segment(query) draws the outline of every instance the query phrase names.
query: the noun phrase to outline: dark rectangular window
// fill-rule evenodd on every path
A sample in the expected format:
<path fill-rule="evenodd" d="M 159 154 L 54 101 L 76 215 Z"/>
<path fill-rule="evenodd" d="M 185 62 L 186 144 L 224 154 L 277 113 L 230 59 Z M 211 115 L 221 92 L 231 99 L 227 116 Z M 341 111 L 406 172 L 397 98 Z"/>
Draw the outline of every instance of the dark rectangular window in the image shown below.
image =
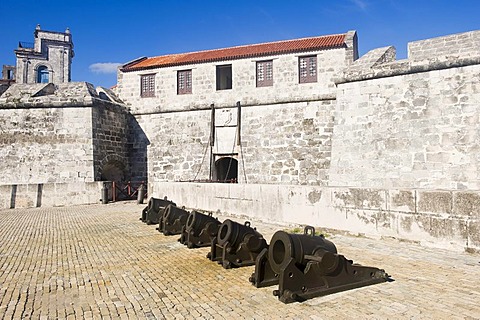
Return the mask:
<path fill-rule="evenodd" d="M 224 65 L 216 66 L 216 88 L 217 90 L 221 90 L 232 89 L 232 66 L 231 64 L 229 65 Z"/>
<path fill-rule="evenodd" d="M 260 61 L 256 63 L 256 81 L 257 87 L 273 86 L 273 63 L 272 59 L 267 61 Z"/>
<path fill-rule="evenodd" d="M 178 71 L 177 74 L 177 94 L 191 94 L 192 92 L 192 70 L 184 70 L 182 71 Z"/>
<path fill-rule="evenodd" d="M 155 95 L 155 74 L 151 74 L 147 75 L 141 75 L 141 97 L 154 97 Z"/>
<path fill-rule="evenodd" d="M 299 83 L 306 83 L 317 82 L 317 57 L 315 56 L 306 56 L 304 57 L 299 57 Z"/>

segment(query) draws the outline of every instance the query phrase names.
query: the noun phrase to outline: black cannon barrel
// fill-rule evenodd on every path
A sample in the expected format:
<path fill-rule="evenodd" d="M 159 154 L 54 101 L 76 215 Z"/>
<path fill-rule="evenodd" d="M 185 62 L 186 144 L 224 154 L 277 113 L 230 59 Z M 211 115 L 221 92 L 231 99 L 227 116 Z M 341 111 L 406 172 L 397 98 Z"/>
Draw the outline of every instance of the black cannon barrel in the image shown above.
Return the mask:
<path fill-rule="evenodd" d="M 220 221 L 219 221 L 210 214 L 208 215 L 194 210 L 194 211 L 190 212 L 190 214 L 188 217 L 187 222 L 185 226 L 188 231 L 193 230 L 196 232 L 202 230 L 208 223 L 212 223 L 216 225 L 220 225 Z"/>
<path fill-rule="evenodd" d="M 276 273 L 280 273 L 283 268 L 289 263 L 290 258 L 294 259 L 297 265 L 305 265 L 307 260 L 304 256 L 312 256 L 316 254 L 321 254 L 324 258 L 326 264 L 330 265 L 335 262 L 326 260 L 333 259 L 337 251 L 336 247 L 331 241 L 327 240 L 322 236 L 315 236 L 315 228 L 308 226 L 304 229 L 304 234 L 290 234 L 284 231 L 278 231 L 273 235 L 268 252 L 268 257 L 272 270 Z"/>
<path fill-rule="evenodd" d="M 168 222 L 173 223 L 176 219 L 180 219 L 184 225 L 186 222 L 189 215 L 189 212 L 183 209 L 173 205 L 168 205 L 165 209 L 163 217 L 164 221 L 164 222 Z"/>
<path fill-rule="evenodd" d="M 242 241 L 247 240 L 247 243 L 250 250 L 255 252 L 255 251 L 263 249 L 262 242 L 263 244 L 263 236 L 253 228 L 250 226 L 250 222 L 246 221 L 244 225 L 233 221 L 227 218 L 222 224 L 219 229 L 217 239 L 219 245 L 224 246 L 226 242 L 229 242 L 231 246 L 235 248 L 239 246 Z"/>
<path fill-rule="evenodd" d="M 165 195 L 164 199 L 155 198 L 151 197 L 146 208 L 142 212 L 142 216 L 141 220 L 149 224 L 154 224 L 159 223 L 159 221 L 162 217 L 164 212 L 164 208 L 170 204 L 176 205 L 171 200 L 167 200 L 167 198 Z"/>
<path fill-rule="evenodd" d="M 156 211 L 156 212 L 160 210 L 160 207 L 164 207 L 172 203 L 172 202 L 166 199 L 166 197 L 163 199 L 153 198 L 153 197 L 149 199 L 148 205 L 148 209 L 146 210 L 152 210 Z"/>
<path fill-rule="evenodd" d="M 193 234 L 193 235 L 197 236 L 203 231 L 212 236 L 216 236 L 220 227 L 221 223 L 217 218 L 212 217 L 211 213 L 207 215 L 196 211 L 192 211 L 188 217 L 185 226 L 186 231 Z"/>

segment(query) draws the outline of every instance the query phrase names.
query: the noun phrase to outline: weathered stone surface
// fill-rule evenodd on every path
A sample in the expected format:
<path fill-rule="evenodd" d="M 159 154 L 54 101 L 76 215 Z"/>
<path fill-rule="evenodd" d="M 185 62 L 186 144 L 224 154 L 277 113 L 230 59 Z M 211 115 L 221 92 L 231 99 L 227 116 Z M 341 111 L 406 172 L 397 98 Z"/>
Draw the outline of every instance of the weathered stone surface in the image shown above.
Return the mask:
<path fill-rule="evenodd" d="M 101 196 L 101 190 L 104 186 L 104 182 L 73 182 L 71 183 L 52 183 L 5 185 L 0 186 L 0 208 L 6 209 L 15 208 L 53 207 L 58 206 L 89 204 L 99 203 Z M 106 186 L 111 189 L 111 185 Z"/>
<path fill-rule="evenodd" d="M 472 217 L 474 219 L 480 218 L 480 193 L 476 192 L 454 192 L 453 195 L 454 196 L 453 203 L 453 212 L 457 215 L 468 217 Z"/>
<path fill-rule="evenodd" d="M 467 227 L 468 228 L 467 233 L 468 231 L 468 242 L 467 244 L 468 248 L 476 248 L 480 247 L 480 222 L 477 218 L 476 220 L 469 220 Z"/>
<path fill-rule="evenodd" d="M 412 212 L 412 213 L 416 212 L 416 202 L 415 191 L 409 190 L 389 190 L 389 210 L 397 211 Z"/>
<path fill-rule="evenodd" d="M 453 197 L 452 192 L 440 191 L 420 191 L 416 193 L 418 198 L 417 202 L 418 206 L 417 209 L 419 213 L 452 214 L 452 205 Z"/>
<path fill-rule="evenodd" d="M 63 83 L 58 85 L 48 84 L 14 84 L 0 98 L 0 146 L 2 150 L 0 157 L 0 184 L 52 183 L 57 182 L 93 181 L 100 179 L 103 166 L 114 159 L 118 163 L 122 163 L 124 169 L 128 171 L 129 159 L 127 148 L 128 130 L 126 109 L 121 105 L 101 98 L 93 86 L 87 83 Z"/>
<path fill-rule="evenodd" d="M 336 206 L 359 208 L 372 209 L 386 209 L 386 197 L 385 190 L 359 189 L 355 188 L 351 188 L 344 191 L 334 191 L 335 203 Z"/>
<path fill-rule="evenodd" d="M 335 126 L 332 141 L 332 156 L 329 174 L 329 185 L 398 189 L 406 188 L 419 189 L 469 189 L 476 190 L 480 189 L 480 177 L 476 174 L 479 163 L 474 151 L 479 149 L 476 129 L 480 124 L 475 106 L 480 100 L 480 91 L 478 87 L 480 64 L 469 66 L 412 74 L 340 84 L 338 87 Z"/>

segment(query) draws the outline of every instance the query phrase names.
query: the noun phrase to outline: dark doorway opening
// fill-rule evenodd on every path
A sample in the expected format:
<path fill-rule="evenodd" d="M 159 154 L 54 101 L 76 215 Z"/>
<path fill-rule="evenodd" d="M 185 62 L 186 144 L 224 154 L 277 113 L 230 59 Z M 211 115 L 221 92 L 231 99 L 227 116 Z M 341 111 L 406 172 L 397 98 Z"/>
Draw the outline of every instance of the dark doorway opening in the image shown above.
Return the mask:
<path fill-rule="evenodd" d="M 222 182 L 237 183 L 238 179 L 238 161 L 231 157 L 225 157 L 218 159 L 215 163 L 215 167 L 216 179 L 218 182 Z"/>
<path fill-rule="evenodd" d="M 104 181 L 124 181 L 124 165 L 121 163 L 117 161 L 108 161 L 103 167 L 101 173 L 101 180 Z"/>

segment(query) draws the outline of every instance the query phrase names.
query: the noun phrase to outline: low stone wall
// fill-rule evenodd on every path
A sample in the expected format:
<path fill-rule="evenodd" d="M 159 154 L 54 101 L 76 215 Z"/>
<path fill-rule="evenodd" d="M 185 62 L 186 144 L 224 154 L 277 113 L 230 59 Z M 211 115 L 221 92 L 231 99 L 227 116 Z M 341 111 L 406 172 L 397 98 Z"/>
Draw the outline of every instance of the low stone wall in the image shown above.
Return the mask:
<path fill-rule="evenodd" d="M 372 237 L 387 236 L 418 242 L 426 246 L 446 248 L 456 250 L 480 251 L 480 191 L 450 191 L 403 189 L 377 189 L 281 185 L 247 184 L 167 183 L 151 184 L 149 192 L 153 197 L 162 198 L 166 196 L 178 204 L 186 207 L 230 214 L 272 223 L 289 224 L 305 224 L 317 227 L 340 230 Z"/>
<path fill-rule="evenodd" d="M 75 205 L 99 203 L 101 198 L 101 190 L 105 182 L 76 182 L 74 183 L 60 183 L 32 184 L 0 185 L 0 208 L 21 208 L 44 207 Z"/>

